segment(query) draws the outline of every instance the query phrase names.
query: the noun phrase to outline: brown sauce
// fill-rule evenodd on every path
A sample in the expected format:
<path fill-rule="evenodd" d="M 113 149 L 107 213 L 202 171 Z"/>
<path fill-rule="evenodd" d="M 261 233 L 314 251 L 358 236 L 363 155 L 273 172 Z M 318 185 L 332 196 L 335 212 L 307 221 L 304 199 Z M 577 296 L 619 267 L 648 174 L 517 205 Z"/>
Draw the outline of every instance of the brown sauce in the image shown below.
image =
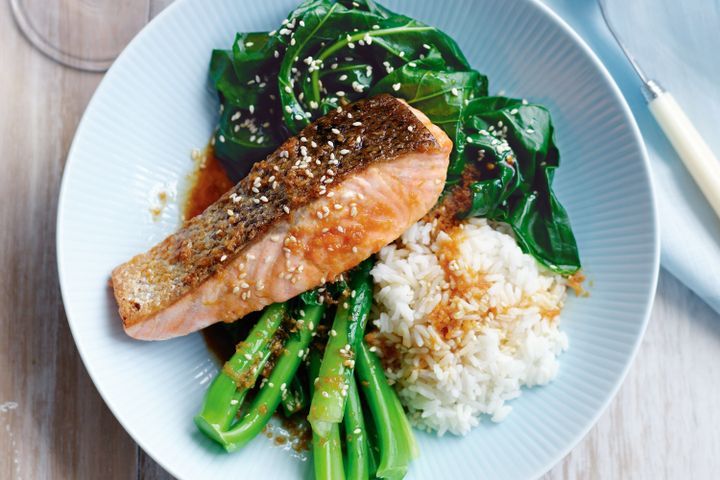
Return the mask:
<path fill-rule="evenodd" d="M 235 345 L 222 324 L 216 324 L 205 328 L 201 331 L 207 347 L 213 354 L 218 362 L 222 365 L 225 362 L 235 353 Z"/>
<path fill-rule="evenodd" d="M 224 193 L 234 186 L 223 167 L 214 155 L 214 149 L 209 145 L 198 159 L 194 172 L 190 175 L 191 181 L 183 210 L 183 218 L 187 220 L 201 213 L 209 206 L 219 199 Z"/>

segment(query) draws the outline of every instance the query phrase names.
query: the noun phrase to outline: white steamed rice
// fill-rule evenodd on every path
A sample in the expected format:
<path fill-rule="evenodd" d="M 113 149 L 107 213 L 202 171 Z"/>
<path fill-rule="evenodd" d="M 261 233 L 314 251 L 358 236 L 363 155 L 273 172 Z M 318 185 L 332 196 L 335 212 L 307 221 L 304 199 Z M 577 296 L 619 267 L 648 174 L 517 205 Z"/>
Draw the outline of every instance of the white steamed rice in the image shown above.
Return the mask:
<path fill-rule="evenodd" d="M 566 291 L 566 280 L 542 268 L 531 256 L 521 252 L 510 232 L 490 225 L 485 219 L 471 219 L 447 232 L 436 232 L 432 224 L 419 222 L 412 227 L 396 242 L 382 249 L 372 273 L 376 289 L 372 318 L 379 331 L 372 340 L 383 358 L 388 377 L 394 385 L 414 424 L 420 428 L 436 430 L 439 435 L 449 432 L 462 435 L 478 424 L 484 413 L 497 422 L 503 420 L 513 408 L 505 402 L 520 395 L 522 386 L 545 385 L 555 377 L 558 369 L 557 355 L 567 348 L 568 338 L 557 326 Z M 445 329 L 441 327 L 451 318 L 451 325 Z"/>

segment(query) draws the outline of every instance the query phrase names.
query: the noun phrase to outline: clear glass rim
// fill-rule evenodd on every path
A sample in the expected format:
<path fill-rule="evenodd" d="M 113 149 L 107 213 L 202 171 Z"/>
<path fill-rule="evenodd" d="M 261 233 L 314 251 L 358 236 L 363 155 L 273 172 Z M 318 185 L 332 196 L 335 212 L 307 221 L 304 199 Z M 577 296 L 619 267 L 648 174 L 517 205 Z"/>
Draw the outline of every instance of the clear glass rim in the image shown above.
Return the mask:
<path fill-rule="evenodd" d="M 36 30 L 30 20 L 21 0 L 9 0 L 13 17 L 17 26 L 29 42 L 42 53 L 51 59 L 66 66 L 79 70 L 94 72 L 106 72 L 118 56 L 93 59 L 80 57 L 70 52 L 64 51 L 51 43 L 47 39 L 44 35 Z"/>

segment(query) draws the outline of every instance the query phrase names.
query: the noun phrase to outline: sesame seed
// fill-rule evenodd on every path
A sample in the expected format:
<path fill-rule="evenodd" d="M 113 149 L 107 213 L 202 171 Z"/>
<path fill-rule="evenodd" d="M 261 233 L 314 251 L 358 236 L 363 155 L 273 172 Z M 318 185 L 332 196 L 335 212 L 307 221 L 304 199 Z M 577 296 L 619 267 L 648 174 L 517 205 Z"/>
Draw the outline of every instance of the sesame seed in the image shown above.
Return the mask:
<path fill-rule="evenodd" d="M 336 91 L 336 96 L 340 97 L 344 97 L 345 96 L 345 92 L 343 91 Z"/>
<path fill-rule="evenodd" d="M 412 126 L 408 126 L 407 129 L 408 131 L 412 132 L 414 131 L 414 127 Z"/>
<path fill-rule="evenodd" d="M 263 203 L 268 203 L 269 200 L 268 199 L 266 196 L 261 196 L 260 199 Z"/>
<path fill-rule="evenodd" d="M 357 253 L 358 252 L 358 248 L 355 246 L 353 246 L 351 250 L 352 250 L 353 253 Z"/>
<path fill-rule="evenodd" d="M 351 152 L 347 149 L 342 149 L 338 152 L 342 155 L 345 155 Z"/>
<path fill-rule="evenodd" d="M 253 114 L 255 109 L 254 105 L 249 105 L 248 109 L 251 114 Z"/>
<path fill-rule="evenodd" d="M 340 131 L 336 128 L 332 128 L 331 130 L 333 134 L 339 135 L 340 133 Z"/>
<path fill-rule="evenodd" d="M 354 435 L 355 434 L 359 434 L 362 433 L 362 430 L 359 428 L 357 428 L 353 430 Z"/>
<path fill-rule="evenodd" d="M 296 44 L 296 41 L 294 37 L 292 37 L 290 41 L 290 45 L 293 46 Z"/>
<path fill-rule="evenodd" d="M 456 87 L 453 87 L 451 90 L 452 95 L 457 96 L 459 95 L 459 91 L 458 90 Z"/>
<path fill-rule="evenodd" d="M 246 42 L 245 45 L 247 47 L 252 47 L 254 44 L 254 42 Z"/>
<path fill-rule="evenodd" d="M 354 121 L 352 125 L 355 126 L 361 126 L 362 124 L 362 122 L 358 121 L 355 122 Z"/>
<path fill-rule="evenodd" d="M 232 291 L 236 294 L 237 293 L 240 291 L 240 287 L 236 286 L 235 286 Z"/>
<path fill-rule="evenodd" d="M 285 213 L 288 214 L 290 213 L 290 211 L 289 207 L 285 206 L 282 207 L 282 208 Z"/>
<path fill-rule="evenodd" d="M 402 83 L 396 83 L 392 85 L 393 90 L 395 91 L 399 91 L 402 85 L 400 84 Z"/>
<path fill-rule="evenodd" d="M 341 81 L 343 81 L 347 80 L 348 76 L 345 74 L 344 74 L 339 77 L 340 82 Z"/>
<path fill-rule="evenodd" d="M 221 262 L 223 262 L 227 259 L 227 255 L 222 255 L 220 259 Z"/>
<path fill-rule="evenodd" d="M 220 143 L 224 143 L 225 142 L 225 138 L 221 133 L 218 137 L 218 139 Z"/>

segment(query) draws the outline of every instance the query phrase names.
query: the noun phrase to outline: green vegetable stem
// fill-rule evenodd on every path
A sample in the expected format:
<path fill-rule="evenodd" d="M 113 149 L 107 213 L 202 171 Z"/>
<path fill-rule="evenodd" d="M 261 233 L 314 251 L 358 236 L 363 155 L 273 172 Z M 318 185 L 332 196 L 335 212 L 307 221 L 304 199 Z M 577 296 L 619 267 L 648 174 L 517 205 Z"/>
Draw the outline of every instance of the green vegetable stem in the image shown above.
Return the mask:
<path fill-rule="evenodd" d="M 321 437 L 326 437 L 334 426 L 342 421 L 350 382 L 355 367 L 355 353 L 364 333 L 372 301 L 372 289 L 369 273 L 371 261 L 367 260 L 350 272 L 349 295 L 340 300 L 326 346 L 310 407 L 308 418 L 314 433 Z"/>
<path fill-rule="evenodd" d="M 281 402 L 281 396 L 294 376 L 305 352 L 306 352 L 316 328 L 322 317 L 326 306 L 319 304 L 305 304 L 302 310 L 304 314 L 296 321 L 295 330 L 288 339 L 272 371 L 249 406 L 247 411 L 239 421 L 228 430 L 223 430 L 205 421 L 202 416 L 196 417 L 196 424 L 207 435 L 219 443 L 228 451 L 233 451 L 243 446 L 261 432 Z"/>
<path fill-rule="evenodd" d="M 307 408 L 309 400 L 307 392 L 307 387 L 306 382 L 304 382 L 303 368 L 301 364 L 300 368 L 293 378 L 281 397 L 283 411 L 286 417 L 290 417 L 295 414 L 302 411 Z"/>
<path fill-rule="evenodd" d="M 260 373 L 271 354 L 271 343 L 278 328 L 287 315 L 288 308 L 286 303 L 277 303 L 266 308 L 261 317 L 248 336 L 246 340 L 239 343 L 236 348 L 236 353 L 226 362 L 206 393 L 204 402 L 200 413 L 196 416 L 195 421 L 203 429 L 207 428 L 212 431 L 225 431 L 230 427 L 249 389 L 253 387 Z"/>
<path fill-rule="evenodd" d="M 350 480 L 366 480 L 370 478 L 370 453 L 367 435 L 361 402 L 355 379 L 351 377 L 349 384 L 345 413 L 343 421 L 344 431 L 344 439 L 346 443 L 346 459 L 345 464 L 346 478 Z"/>
<path fill-rule="evenodd" d="M 333 425 L 330 430 L 329 434 L 324 438 L 313 432 L 312 437 L 313 462 L 315 475 L 316 480 L 341 480 L 345 478 L 339 425 Z M 319 372 L 322 359 L 319 352 L 315 349 L 311 349 L 308 362 L 309 382 L 309 388 L 311 395 L 314 395 L 315 387 Z"/>
<path fill-rule="evenodd" d="M 359 388 L 367 404 L 375 429 L 379 446 L 380 456 L 377 467 L 376 476 L 380 478 L 402 478 L 407 472 L 411 460 L 417 457 L 419 453 L 415 439 L 408 421 L 398 397 L 389 385 L 385 376 L 379 358 L 369 348 L 367 344 L 363 341 L 358 351 L 357 360 L 357 377 Z"/>

